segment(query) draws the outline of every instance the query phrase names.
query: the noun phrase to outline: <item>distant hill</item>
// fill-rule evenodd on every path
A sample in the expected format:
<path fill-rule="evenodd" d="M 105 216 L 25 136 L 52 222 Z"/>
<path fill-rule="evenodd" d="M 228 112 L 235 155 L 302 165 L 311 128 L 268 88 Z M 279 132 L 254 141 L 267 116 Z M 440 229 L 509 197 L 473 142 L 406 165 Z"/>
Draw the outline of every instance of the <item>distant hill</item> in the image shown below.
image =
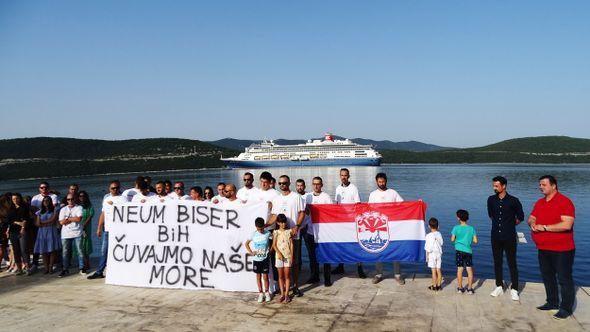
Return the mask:
<path fill-rule="evenodd" d="M 0 140 L 0 179 L 39 177 L 49 177 L 73 175 L 86 175 L 104 173 L 140 171 L 151 171 L 190 168 L 220 167 L 224 165 L 219 159 L 221 155 L 232 155 L 238 152 L 195 140 L 168 138 L 160 138 L 121 140 L 115 141 L 86 139 L 38 137 Z"/>
<path fill-rule="evenodd" d="M 419 152 L 445 150 L 450 148 L 424 143 L 416 141 L 399 142 L 395 142 L 387 140 L 378 141 L 369 139 L 359 138 L 355 138 L 350 140 L 358 144 L 373 145 L 378 150 L 402 150 Z M 261 140 L 249 140 L 229 138 L 225 138 L 214 141 L 210 141 L 207 143 L 230 149 L 242 151 L 247 147 L 254 143 L 259 143 Z M 298 139 L 277 139 L 273 141 L 277 144 L 284 145 L 301 144 L 306 142 L 308 140 Z M 342 140 L 346 138 L 339 136 L 334 136 L 334 139 L 338 139 Z M 315 139 L 324 139 L 323 138 L 312 138 Z"/>
<path fill-rule="evenodd" d="M 576 138 L 561 136 L 541 136 L 512 139 L 481 147 L 464 149 L 457 149 L 423 152 L 415 152 L 396 150 L 382 150 L 383 163 L 590 163 L 590 139 Z"/>

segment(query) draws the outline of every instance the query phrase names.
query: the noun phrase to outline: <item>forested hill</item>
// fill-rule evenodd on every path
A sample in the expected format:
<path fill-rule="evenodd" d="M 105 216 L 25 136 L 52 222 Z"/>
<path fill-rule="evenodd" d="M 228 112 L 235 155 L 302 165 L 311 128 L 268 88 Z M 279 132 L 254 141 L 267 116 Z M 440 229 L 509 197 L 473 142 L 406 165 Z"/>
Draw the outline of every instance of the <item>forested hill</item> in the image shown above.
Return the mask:
<path fill-rule="evenodd" d="M 0 140 L 0 179 L 67 176 L 123 172 L 135 172 L 177 169 L 186 169 L 224 166 L 219 157 L 233 155 L 238 152 L 196 140 L 169 138 L 158 138 L 123 140 L 115 141 L 88 139 L 38 137 Z"/>

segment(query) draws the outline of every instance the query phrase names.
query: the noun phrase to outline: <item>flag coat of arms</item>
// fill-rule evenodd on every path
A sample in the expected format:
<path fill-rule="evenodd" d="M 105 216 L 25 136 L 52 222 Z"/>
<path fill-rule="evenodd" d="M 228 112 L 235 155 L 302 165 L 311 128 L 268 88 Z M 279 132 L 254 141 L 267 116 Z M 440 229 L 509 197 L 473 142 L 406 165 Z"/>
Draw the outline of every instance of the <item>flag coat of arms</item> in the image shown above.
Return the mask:
<path fill-rule="evenodd" d="M 423 262 L 425 258 L 424 246 L 425 238 L 424 220 L 427 206 L 423 201 L 408 201 L 395 203 L 322 204 L 310 205 L 312 223 L 316 245 L 316 254 L 318 262 L 325 263 L 346 263 L 392 261 L 415 262 Z"/>

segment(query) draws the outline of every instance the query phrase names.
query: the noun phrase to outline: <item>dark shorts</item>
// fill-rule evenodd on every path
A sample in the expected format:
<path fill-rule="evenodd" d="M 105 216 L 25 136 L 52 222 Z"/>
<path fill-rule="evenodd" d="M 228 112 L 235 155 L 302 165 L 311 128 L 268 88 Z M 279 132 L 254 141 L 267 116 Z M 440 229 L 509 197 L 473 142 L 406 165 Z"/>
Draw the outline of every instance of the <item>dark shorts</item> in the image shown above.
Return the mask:
<path fill-rule="evenodd" d="M 473 263 L 472 262 L 472 254 L 460 251 L 456 251 L 456 266 L 459 267 L 472 267 Z"/>
<path fill-rule="evenodd" d="M 253 261 L 253 272 L 257 274 L 268 274 L 269 272 L 270 264 L 270 260 L 267 256 L 264 260 L 260 261 Z"/>

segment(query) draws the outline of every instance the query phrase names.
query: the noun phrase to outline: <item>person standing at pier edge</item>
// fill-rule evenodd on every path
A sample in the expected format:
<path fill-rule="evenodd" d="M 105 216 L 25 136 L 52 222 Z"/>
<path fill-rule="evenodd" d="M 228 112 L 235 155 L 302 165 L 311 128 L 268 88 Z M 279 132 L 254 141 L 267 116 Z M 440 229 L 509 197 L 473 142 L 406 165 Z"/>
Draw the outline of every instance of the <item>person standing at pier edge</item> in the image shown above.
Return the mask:
<path fill-rule="evenodd" d="M 254 177 L 252 173 L 248 172 L 246 172 L 243 177 L 244 185 L 243 187 L 239 189 L 237 193 L 237 197 L 243 203 L 247 203 L 251 197 L 255 196 L 257 192 L 259 189 L 257 188 L 253 185 L 254 181 Z"/>
<path fill-rule="evenodd" d="M 56 259 L 57 252 L 61 250 L 61 241 L 59 233 L 56 227 L 56 223 L 58 218 L 58 211 L 52 201 L 51 197 L 47 196 L 43 198 L 41 209 L 36 212 L 36 222 L 39 229 L 35 243 L 34 252 L 38 254 L 42 254 L 43 262 L 45 269 L 45 274 L 52 274 Z"/>
<path fill-rule="evenodd" d="M 35 207 L 37 210 L 41 209 L 43 199 L 47 196 L 51 198 L 53 203 L 56 208 L 59 208 L 59 201 L 58 196 L 52 193 L 50 193 L 50 187 L 48 183 L 49 182 L 41 182 L 39 185 L 39 194 L 35 195 L 31 200 L 31 206 Z"/>
<path fill-rule="evenodd" d="M 90 265 L 90 256 L 93 252 L 92 247 L 91 233 L 92 227 L 92 220 L 94 216 L 95 212 L 87 192 L 85 191 L 80 191 L 79 196 L 79 203 L 83 209 L 83 213 L 81 223 L 82 231 L 82 241 L 81 245 L 83 254 L 84 264 L 84 269 L 89 271 Z"/>
<path fill-rule="evenodd" d="M 134 195 L 131 201 L 131 202 L 140 203 L 145 203 L 149 201 L 154 197 L 156 197 L 156 195 L 154 192 L 150 192 L 148 183 L 144 181 L 144 182 L 139 183 L 139 187 L 138 188 L 139 192 L 135 194 Z"/>
<path fill-rule="evenodd" d="M 575 208 L 573 202 L 567 197 L 558 191 L 557 181 L 552 175 L 544 175 L 539 178 L 539 187 L 544 197 L 536 202 L 528 220 L 532 233 L 532 238 L 537 247 L 540 270 L 546 292 L 546 303 L 536 308 L 543 311 L 558 310 L 553 317 L 557 319 L 564 319 L 572 315 L 575 298 L 575 289 L 572 271 L 575 253 L 575 247 L 573 230 L 575 215 Z"/>
<path fill-rule="evenodd" d="M 11 244 L 14 258 L 17 268 L 16 274 L 19 275 L 26 273 L 30 275 L 29 267 L 30 263 L 29 255 L 26 249 L 26 241 L 27 237 L 26 234 L 27 226 L 31 221 L 29 207 L 24 204 L 21 194 L 17 193 L 13 193 L 11 197 L 13 209 L 11 214 L 8 215 L 9 231 L 9 237 Z M 22 264 L 22 270 L 21 267 L 21 262 Z"/>
<path fill-rule="evenodd" d="M 93 279 L 104 278 L 104 271 L 107 265 L 109 233 L 104 229 L 105 215 L 105 210 L 109 205 L 127 203 L 127 197 L 122 195 L 120 191 L 120 184 L 119 180 L 114 180 L 110 182 L 109 189 L 109 193 L 103 200 L 101 213 L 99 217 L 96 234 L 98 238 L 102 240 L 101 255 L 99 264 L 94 274 L 88 276 L 88 279 Z M 147 187 L 147 183 L 143 182 L 143 186 Z"/>
<path fill-rule="evenodd" d="M 72 251 L 72 245 L 73 243 L 78 255 L 78 264 L 81 274 L 86 274 L 87 272 L 84 268 L 84 264 L 81 244 L 82 230 L 80 223 L 82 218 L 83 212 L 82 206 L 76 204 L 76 199 L 71 193 L 66 196 L 67 205 L 60 209 L 59 222 L 62 226 L 61 230 L 62 250 L 62 259 L 63 269 L 59 276 L 62 277 L 69 275 L 69 267 Z"/>
<path fill-rule="evenodd" d="M 134 187 L 123 191 L 122 196 L 126 197 L 126 198 L 128 202 L 132 202 L 135 195 L 141 193 L 141 187 L 145 185 L 148 189 L 150 184 L 146 184 L 146 180 L 143 176 L 139 176 L 135 178 Z"/>
<path fill-rule="evenodd" d="M 152 202 L 157 202 L 164 203 L 164 202 L 173 200 L 173 198 L 168 195 L 168 191 L 166 189 L 166 182 L 164 181 L 158 181 L 156 184 L 156 195 L 152 197 Z"/>
<path fill-rule="evenodd" d="M 204 197 L 204 200 L 208 201 L 212 201 L 213 197 L 214 199 L 214 194 L 213 190 L 210 186 L 206 186 L 204 189 L 203 193 Z"/>
<path fill-rule="evenodd" d="M 301 291 L 298 288 L 298 283 L 299 267 L 297 263 L 301 254 L 301 249 L 300 230 L 305 216 L 303 204 L 303 200 L 299 194 L 290 190 L 290 178 L 286 175 L 281 175 L 278 182 L 282 194 L 273 199 L 272 206 L 271 216 L 266 226 L 272 225 L 276 222 L 278 214 L 285 214 L 293 239 L 293 247 L 294 245 L 292 265 L 291 263 L 293 275 L 293 289 L 292 287 L 293 294 L 299 297 L 303 295 Z"/>
<path fill-rule="evenodd" d="M 310 215 L 310 205 L 317 204 L 332 204 L 331 197 L 326 193 L 322 191 L 323 185 L 323 181 L 321 177 L 317 176 L 312 179 L 313 193 L 305 195 L 305 213 L 308 218 L 308 222 L 302 231 L 310 262 L 311 277 L 306 283 L 311 284 L 319 282 L 319 264 L 317 261 L 315 250 L 315 241 L 314 237 L 313 226 Z M 332 286 L 331 277 L 331 265 L 328 263 L 324 263 L 324 286 L 328 287 Z"/>
<path fill-rule="evenodd" d="M 516 258 L 517 248 L 517 240 L 516 227 L 524 218 L 524 214 L 521 202 L 515 197 L 506 193 L 507 179 L 501 176 L 497 176 L 492 179 L 494 195 L 488 197 L 487 204 L 488 215 L 492 222 L 491 235 L 491 242 L 494 261 L 494 268 L 496 284 L 496 288 L 491 292 L 491 296 L 496 297 L 503 293 L 503 253 L 505 251 L 511 277 L 511 298 L 515 301 L 519 300 L 518 288 L 519 282 Z"/>
<path fill-rule="evenodd" d="M 305 212 L 307 197 L 310 194 L 305 192 L 306 186 L 304 179 L 296 179 L 296 192 L 301 196 L 303 205 L 303 209 Z M 304 238 L 304 235 L 307 231 L 307 227 L 310 222 L 311 224 L 311 217 L 308 215 L 306 213 L 300 230 L 300 234 L 301 238 Z M 298 252 L 297 258 L 298 257 L 297 265 L 300 272 L 302 268 L 302 259 L 301 254 L 302 246 L 302 242 L 300 239 L 299 244 L 300 248 L 295 248 Z"/>
<path fill-rule="evenodd" d="M 226 184 L 223 182 L 219 182 L 216 187 L 217 191 L 217 195 L 213 197 L 211 201 L 215 204 L 220 203 L 226 200 L 224 189 Z"/>
<path fill-rule="evenodd" d="M 190 188 L 190 196 L 189 200 L 199 201 L 203 201 L 204 200 L 203 193 L 203 189 L 199 186 L 195 186 Z"/>
<path fill-rule="evenodd" d="M 368 202 L 371 203 L 388 203 L 403 202 L 403 199 L 395 189 L 387 188 L 387 177 L 385 173 L 378 173 L 376 176 L 376 183 L 378 188 L 372 192 L 370 194 Z M 399 285 L 404 285 L 405 282 L 401 275 L 401 267 L 399 262 L 393 262 L 394 277 Z M 376 269 L 376 274 L 373 279 L 373 283 L 376 284 L 383 280 L 383 263 L 378 261 L 375 265 Z"/>
<path fill-rule="evenodd" d="M 191 197 L 188 195 L 186 195 L 184 190 L 185 186 L 183 182 L 179 181 L 180 182 L 175 182 L 172 192 L 168 194 L 169 197 L 173 199 L 181 200 L 185 200 L 189 199 L 190 201 Z"/>
<path fill-rule="evenodd" d="M 335 202 L 338 204 L 351 204 L 358 203 L 361 201 L 359 193 L 357 187 L 349 181 L 350 177 L 350 171 L 346 168 L 342 168 L 339 173 L 341 184 L 336 187 L 335 192 Z M 366 278 L 366 274 L 364 272 L 363 267 L 360 261 L 357 265 L 357 271 L 359 278 L 363 279 Z M 341 262 L 332 272 L 332 274 L 344 274 L 344 266 Z"/>

